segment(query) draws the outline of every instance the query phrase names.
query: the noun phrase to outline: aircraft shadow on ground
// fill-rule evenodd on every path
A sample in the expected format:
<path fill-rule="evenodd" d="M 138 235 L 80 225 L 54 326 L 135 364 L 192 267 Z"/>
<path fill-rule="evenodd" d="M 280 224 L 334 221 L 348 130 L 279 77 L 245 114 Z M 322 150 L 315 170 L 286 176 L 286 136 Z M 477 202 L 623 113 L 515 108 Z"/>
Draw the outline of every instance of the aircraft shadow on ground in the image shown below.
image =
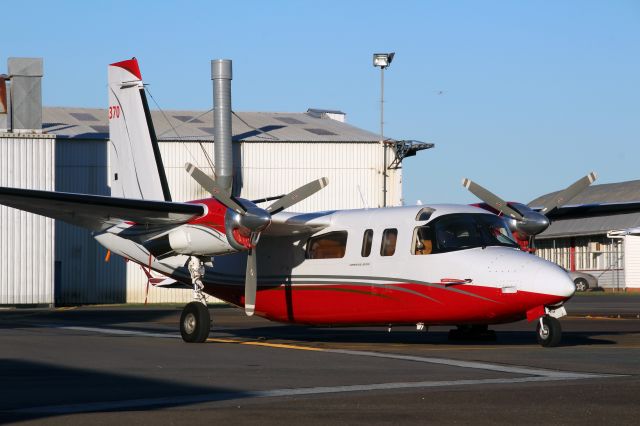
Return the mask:
<path fill-rule="evenodd" d="M 242 329 L 224 330 L 225 334 L 230 334 L 236 338 L 258 340 L 262 341 L 279 340 L 314 343 L 322 342 L 331 343 L 379 344 L 436 345 L 480 345 L 493 346 L 536 345 L 535 329 L 528 331 L 497 331 L 495 340 L 487 338 L 448 340 L 448 331 L 436 331 L 420 332 L 413 330 L 407 330 L 407 327 L 400 327 L 390 332 L 382 328 L 377 330 L 335 327 L 329 328 L 283 325 L 285 326 L 271 326 Z M 561 346 L 615 345 L 616 341 L 605 336 L 622 336 L 630 333 L 624 332 L 564 332 Z M 214 326 L 213 335 L 216 330 Z"/>
<path fill-rule="evenodd" d="M 155 322 L 178 323 L 180 316 L 181 310 L 177 308 L 156 309 L 119 309 L 73 310 L 64 311 L 50 310 L 13 310 L 0 313 L 0 328 L 9 329 L 19 327 L 39 326 L 44 323 L 87 326 L 96 325 L 102 326 L 129 323 L 146 323 Z"/>
<path fill-rule="evenodd" d="M 58 365 L 11 359 L 0 359 L 0 375 L 3 389 L 0 393 L 0 424 L 46 418 L 73 413 L 74 409 L 28 411 L 32 407 L 56 407 L 83 406 L 89 408 L 85 412 L 123 411 L 132 410 L 150 410 L 162 407 L 172 407 L 196 403 L 199 395 L 205 401 L 221 401 L 251 396 L 246 392 L 222 388 L 182 384 L 170 381 L 143 378 L 67 367 Z M 171 400 L 153 401 L 138 406 L 118 408 L 99 408 L 85 405 L 98 403 L 161 398 L 171 398 Z M 181 396 L 186 400 L 180 401 Z"/>

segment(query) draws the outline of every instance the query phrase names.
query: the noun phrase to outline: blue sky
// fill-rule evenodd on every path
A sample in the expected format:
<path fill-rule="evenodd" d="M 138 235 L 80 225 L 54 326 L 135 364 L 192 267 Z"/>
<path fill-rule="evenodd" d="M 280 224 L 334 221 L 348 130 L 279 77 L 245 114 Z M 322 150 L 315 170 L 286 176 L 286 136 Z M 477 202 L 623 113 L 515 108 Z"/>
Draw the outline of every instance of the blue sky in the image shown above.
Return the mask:
<path fill-rule="evenodd" d="M 233 104 L 236 111 L 305 111 L 309 106 L 345 110 L 349 123 L 376 132 L 379 128 L 379 71 L 371 65 L 372 52 L 396 51 L 394 62 L 385 75 L 385 134 L 389 137 L 434 142 L 437 147 L 407 160 L 404 167 L 404 197 L 406 202 L 476 202 L 461 186 L 462 177 L 469 177 L 509 200 L 526 201 L 566 186 L 593 169 L 600 175 L 598 183 L 640 179 L 640 4 L 636 1 L 300 1 L 139 1 L 135 2 L 41 1 L 5 3 L 0 71 L 6 68 L 7 56 L 43 56 L 45 67 L 43 95 L 46 106 L 106 106 L 106 64 L 134 56 L 140 59 L 143 77 L 161 106 L 167 109 L 209 109 L 212 103 L 209 60 L 226 57 L 234 61 Z"/>

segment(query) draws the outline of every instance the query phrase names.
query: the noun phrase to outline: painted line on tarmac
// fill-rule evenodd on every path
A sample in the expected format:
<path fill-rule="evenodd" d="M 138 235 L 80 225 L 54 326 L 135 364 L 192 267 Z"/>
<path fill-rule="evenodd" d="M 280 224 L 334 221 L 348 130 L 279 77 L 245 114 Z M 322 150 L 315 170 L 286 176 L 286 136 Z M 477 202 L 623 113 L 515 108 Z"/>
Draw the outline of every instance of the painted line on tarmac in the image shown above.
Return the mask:
<path fill-rule="evenodd" d="M 99 402 L 77 404 L 30 407 L 6 411 L 10 413 L 23 414 L 71 414 L 91 412 L 116 411 L 156 407 L 172 407 L 186 405 L 252 398 L 268 398 L 358 392 L 412 389 L 437 388 L 456 386 L 489 385 L 494 384 L 511 384 L 565 380 L 577 380 L 579 377 L 549 377 L 531 376 L 529 377 L 442 381 L 399 382 L 372 384 L 301 388 L 290 388 L 256 391 L 245 391 L 227 392 L 193 395 Z"/>
<path fill-rule="evenodd" d="M 206 341 L 219 343 L 258 346 L 273 348 L 311 351 L 344 355 L 379 358 L 415 362 L 443 365 L 455 367 L 500 372 L 513 374 L 551 378 L 566 379 L 574 378 L 579 379 L 609 376 L 600 374 L 550 370 L 519 366 L 494 364 L 482 362 L 457 360 L 453 359 L 417 356 L 367 351 L 340 349 L 319 348 L 308 346 L 249 341 L 225 338 L 211 338 Z M 179 338 L 180 335 L 173 333 L 157 333 L 128 330 L 92 327 L 72 326 L 63 326 L 58 328 L 76 331 L 85 331 L 116 335 L 129 335 L 146 337 Z"/>
<path fill-rule="evenodd" d="M 174 333 L 163 333 L 145 332 L 133 330 L 115 329 L 94 327 L 72 326 L 48 325 L 45 327 L 75 331 L 82 331 L 98 333 L 111 335 L 130 336 L 152 337 L 157 338 L 173 338 L 171 339 L 181 338 L 180 334 Z"/>
<path fill-rule="evenodd" d="M 287 344 L 272 343 L 253 341 L 245 341 L 233 339 L 215 338 L 208 338 L 206 342 L 219 343 L 227 343 L 267 347 L 285 349 L 303 350 L 308 351 L 326 352 L 332 350 L 307 346 L 303 346 Z"/>

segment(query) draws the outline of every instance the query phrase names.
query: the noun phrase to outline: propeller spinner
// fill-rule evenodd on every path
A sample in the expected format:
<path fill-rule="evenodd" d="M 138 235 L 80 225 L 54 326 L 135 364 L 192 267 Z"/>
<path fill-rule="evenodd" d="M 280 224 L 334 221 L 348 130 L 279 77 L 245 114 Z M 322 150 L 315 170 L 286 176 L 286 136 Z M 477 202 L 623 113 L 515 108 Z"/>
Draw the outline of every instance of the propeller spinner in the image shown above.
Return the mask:
<path fill-rule="evenodd" d="M 232 244 L 237 250 L 247 250 L 247 259 L 245 285 L 245 313 L 249 316 L 254 315 L 257 287 L 257 270 L 256 251 L 261 232 L 268 228 L 271 223 L 271 216 L 284 210 L 316 193 L 327 185 L 329 180 L 325 177 L 311 182 L 283 196 L 264 210 L 248 200 L 238 200 L 228 194 L 210 177 L 191 163 L 186 163 L 185 168 L 192 177 L 219 202 L 232 211 L 225 219 L 225 227 L 237 233 L 248 241 L 248 247 L 237 244 Z M 230 238 L 230 243 L 234 238 Z"/>

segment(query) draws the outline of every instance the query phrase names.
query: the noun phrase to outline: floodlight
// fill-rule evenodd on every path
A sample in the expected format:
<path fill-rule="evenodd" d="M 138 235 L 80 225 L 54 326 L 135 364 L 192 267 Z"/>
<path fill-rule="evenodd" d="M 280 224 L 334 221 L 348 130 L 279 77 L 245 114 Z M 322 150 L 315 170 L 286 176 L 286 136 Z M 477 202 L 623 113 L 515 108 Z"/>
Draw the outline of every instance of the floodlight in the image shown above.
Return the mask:
<path fill-rule="evenodd" d="M 391 63 L 395 54 L 395 52 L 390 52 L 392 53 L 374 53 L 373 56 L 373 66 L 375 67 L 379 67 L 382 69 L 387 68 Z"/>

